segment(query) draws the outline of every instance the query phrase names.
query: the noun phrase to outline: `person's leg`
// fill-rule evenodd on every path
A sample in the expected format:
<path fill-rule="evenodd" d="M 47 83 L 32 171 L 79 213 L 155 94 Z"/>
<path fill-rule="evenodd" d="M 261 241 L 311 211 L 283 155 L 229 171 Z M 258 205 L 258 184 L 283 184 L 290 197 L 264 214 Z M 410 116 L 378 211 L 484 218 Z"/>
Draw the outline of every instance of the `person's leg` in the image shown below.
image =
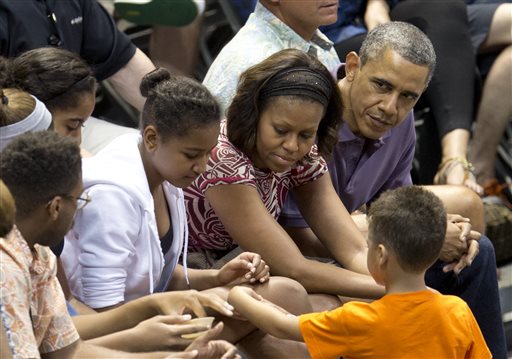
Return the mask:
<path fill-rule="evenodd" d="M 238 349 L 244 353 L 247 359 L 258 359 L 265 358 L 265 359 L 302 358 L 310 358 L 306 345 L 303 343 L 290 340 L 280 339 L 265 333 L 260 330 L 257 330 L 250 334 L 237 344 Z"/>
<path fill-rule="evenodd" d="M 417 0 L 400 1 L 391 11 L 391 19 L 408 22 L 420 28 L 429 38 L 433 44 L 437 58 L 436 68 L 431 81 L 426 91 L 422 96 L 430 109 L 441 141 L 442 153 L 441 163 L 451 158 L 457 158 L 466 159 L 467 145 L 473 117 L 473 106 L 475 91 L 475 71 L 476 65 L 467 20 L 466 6 L 463 1 L 454 1 L 436 2 Z M 457 164 L 449 167 L 439 168 L 438 173 L 445 176 L 437 176 L 438 184 L 465 184 L 473 190 L 481 191 L 472 178 L 466 179 L 468 174 L 460 162 Z M 453 61 L 456 57 L 458 66 L 453 67 Z M 434 126 L 426 122 L 425 126 Z M 428 152 L 431 149 L 424 147 Z"/>
<path fill-rule="evenodd" d="M 483 184 L 495 177 L 495 171 L 496 151 L 499 143 L 502 137 L 508 122 L 512 120 L 512 103 L 510 99 L 512 95 L 512 46 L 510 46 L 502 51 L 493 64 L 485 82 L 472 138 L 469 149 L 469 158 L 475 167 L 475 173 L 479 182 Z"/>
<path fill-rule="evenodd" d="M 511 29 L 512 25 L 512 3 L 505 3 L 498 6 L 493 15 L 489 30 L 485 39 L 481 44 L 479 49 L 479 53 L 491 52 L 495 50 L 512 44 L 512 33 Z"/>
<path fill-rule="evenodd" d="M 485 233 L 485 223 L 483 203 L 480 197 L 473 191 L 463 186 L 437 185 L 424 187 L 435 193 L 443 202 L 448 213 L 453 214 L 458 214 L 471 220 L 472 229 L 481 233 Z"/>
<path fill-rule="evenodd" d="M 503 359 L 507 358 L 505 337 L 501 314 L 494 248 L 488 238 L 484 236 L 480 239 L 480 251 L 470 267 L 466 267 L 458 276 L 452 272 L 444 273 L 443 270 L 444 263 L 437 262 L 426 272 L 426 284 L 444 294 L 457 295 L 466 301 L 471 309 L 479 325 L 488 346 L 492 354 L 495 359 Z"/>

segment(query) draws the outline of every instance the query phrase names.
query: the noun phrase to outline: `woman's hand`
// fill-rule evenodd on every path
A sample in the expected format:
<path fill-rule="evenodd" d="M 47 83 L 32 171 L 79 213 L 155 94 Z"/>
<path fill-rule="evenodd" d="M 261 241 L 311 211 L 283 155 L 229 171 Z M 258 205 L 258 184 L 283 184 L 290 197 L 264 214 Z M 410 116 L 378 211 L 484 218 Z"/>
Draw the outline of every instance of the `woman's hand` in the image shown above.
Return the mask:
<path fill-rule="evenodd" d="M 269 280 L 269 269 L 264 260 L 262 260 L 260 255 L 250 252 L 244 252 L 223 266 L 219 271 L 217 276 L 220 286 L 229 285 L 236 285 L 246 283 L 256 284 L 257 283 L 263 283 Z"/>

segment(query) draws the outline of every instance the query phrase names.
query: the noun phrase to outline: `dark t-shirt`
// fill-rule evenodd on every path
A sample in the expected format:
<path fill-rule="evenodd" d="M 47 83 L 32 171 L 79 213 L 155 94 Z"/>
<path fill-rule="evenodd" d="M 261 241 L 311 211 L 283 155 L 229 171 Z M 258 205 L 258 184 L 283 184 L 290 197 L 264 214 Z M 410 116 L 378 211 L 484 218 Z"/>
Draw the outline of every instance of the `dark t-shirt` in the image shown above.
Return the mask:
<path fill-rule="evenodd" d="M 128 63 L 133 56 L 136 49 L 127 36 L 118 30 L 112 18 L 96 0 L 0 0 L 0 52 L 2 56 L 13 57 L 31 49 L 48 46 L 58 46 L 79 54 L 92 68 L 99 81 L 111 76 Z"/>

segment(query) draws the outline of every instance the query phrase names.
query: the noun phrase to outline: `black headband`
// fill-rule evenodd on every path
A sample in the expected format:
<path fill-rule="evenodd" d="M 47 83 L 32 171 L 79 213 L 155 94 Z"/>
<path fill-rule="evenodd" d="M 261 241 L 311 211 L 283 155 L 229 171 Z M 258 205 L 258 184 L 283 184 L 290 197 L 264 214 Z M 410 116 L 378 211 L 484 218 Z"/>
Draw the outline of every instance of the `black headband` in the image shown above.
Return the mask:
<path fill-rule="evenodd" d="M 324 107 L 328 106 L 332 93 L 332 82 L 322 74 L 307 67 L 294 67 L 296 68 L 286 69 L 275 74 L 267 80 L 260 93 L 260 99 L 266 99 L 275 96 L 302 96 L 311 98 L 321 103 Z"/>

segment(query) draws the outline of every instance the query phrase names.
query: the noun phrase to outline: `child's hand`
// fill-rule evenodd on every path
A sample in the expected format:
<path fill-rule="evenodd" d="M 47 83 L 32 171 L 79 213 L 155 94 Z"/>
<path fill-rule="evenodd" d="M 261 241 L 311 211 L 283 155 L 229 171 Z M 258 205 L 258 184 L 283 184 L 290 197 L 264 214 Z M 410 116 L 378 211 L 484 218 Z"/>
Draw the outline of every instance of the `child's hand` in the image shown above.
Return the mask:
<path fill-rule="evenodd" d="M 219 286 L 230 285 L 236 285 L 246 283 L 252 283 L 252 284 L 268 282 L 269 274 L 269 268 L 265 261 L 261 259 L 261 256 L 255 253 L 245 252 L 229 262 L 220 269 L 218 275 Z"/>

